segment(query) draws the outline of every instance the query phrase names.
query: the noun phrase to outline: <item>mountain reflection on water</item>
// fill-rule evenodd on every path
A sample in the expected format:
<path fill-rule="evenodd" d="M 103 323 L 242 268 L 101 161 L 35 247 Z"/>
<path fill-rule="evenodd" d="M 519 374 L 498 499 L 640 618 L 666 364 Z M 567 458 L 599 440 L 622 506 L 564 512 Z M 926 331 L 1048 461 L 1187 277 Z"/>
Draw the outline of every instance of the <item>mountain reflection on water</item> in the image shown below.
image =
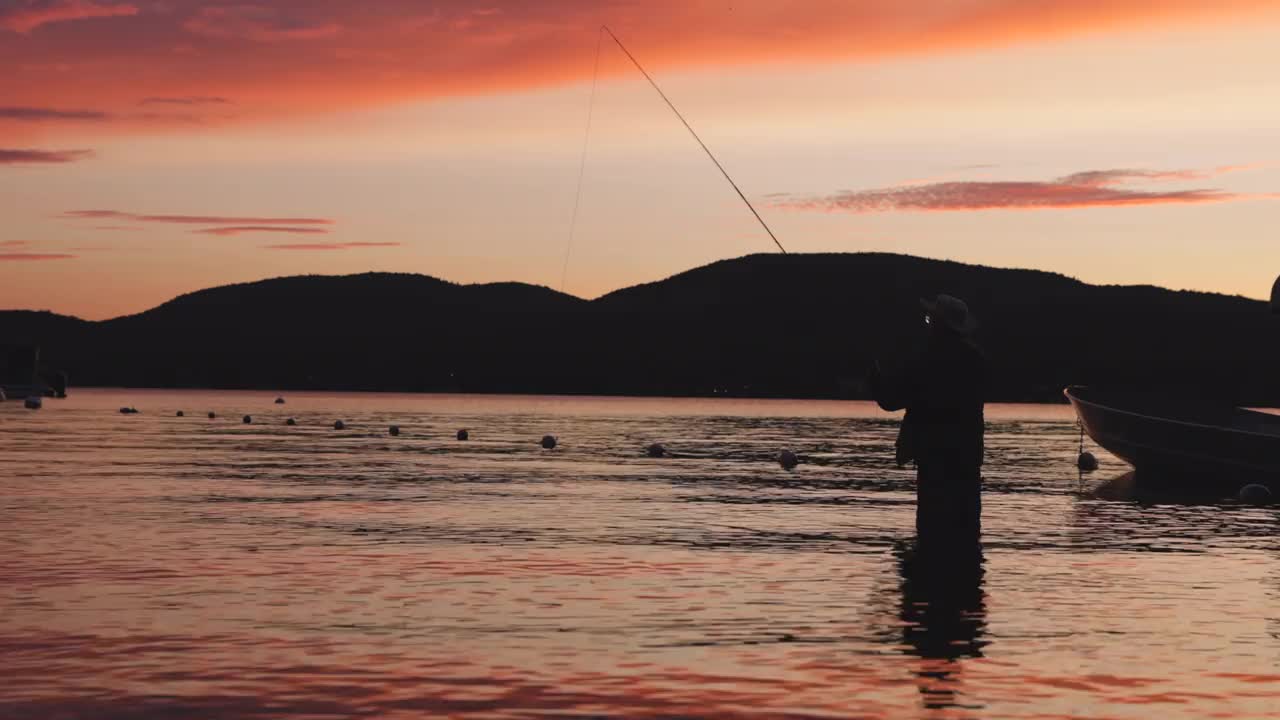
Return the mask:
<path fill-rule="evenodd" d="M 1225 502 L 1138 497 L 1122 492 L 1124 465 L 1102 453 L 1103 470 L 1082 480 L 1074 468 L 1077 428 L 1067 407 L 990 407 L 982 547 L 925 557 L 914 541 L 912 474 L 893 467 L 893 419 L 861 403 L 298 394 L 276 407 L 271 393 L 103 391 L 84 391 L 32 413 L 11 402 L 0 407 L 0 550 L 5 558 L 0 586 L 0 718 L 403 717 L 829 718 L 834 717 L 1264 717 L 1280 709 L 1280 551 L 1275 510 Z M 795 449 L 803 463 L 790 473 L 775 463 L 780 448 Z M 647 457 L 652 442 L 662 442 L 675 457 Z M 554 452 L 537 447 L 545 433 L 560 438 Z"/>

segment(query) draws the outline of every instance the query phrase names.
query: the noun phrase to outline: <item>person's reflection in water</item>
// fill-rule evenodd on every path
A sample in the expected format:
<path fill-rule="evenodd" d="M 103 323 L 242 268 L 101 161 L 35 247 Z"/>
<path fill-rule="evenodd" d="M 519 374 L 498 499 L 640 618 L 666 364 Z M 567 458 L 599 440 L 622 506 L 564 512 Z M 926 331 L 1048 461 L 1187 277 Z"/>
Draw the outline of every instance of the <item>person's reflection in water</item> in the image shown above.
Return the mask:
<path fill-rule="evenodd" d="M 915 539 L 900 541 L 894 549 L 901 580 L 901 605 L 899 615 L 901 621 L 904 649 L 923 660 L 915 675 L 926 709 L 962 708 L 979 709 L 982 705 L 960 698 L 961 659 L 981 657 L 987 642 L 984 638 L 986 625 L 983 554 L 979 535 L 970 534 L 951 538 L 952 543 L 920 545 Z"/>

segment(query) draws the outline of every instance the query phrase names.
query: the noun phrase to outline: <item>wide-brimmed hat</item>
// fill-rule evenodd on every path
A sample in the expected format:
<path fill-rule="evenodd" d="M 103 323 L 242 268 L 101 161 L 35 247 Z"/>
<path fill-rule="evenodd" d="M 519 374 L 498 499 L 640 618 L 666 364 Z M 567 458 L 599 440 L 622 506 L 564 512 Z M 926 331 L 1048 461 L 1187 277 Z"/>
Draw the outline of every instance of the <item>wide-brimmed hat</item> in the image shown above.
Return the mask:
<path fill-rule="evenodd" d="M 977 322 L 966 303 L 958 298 L 949 295 L 941 294 L 932 300 L 922 297 L 920 304 L 932 319 L 932 321 L 941 323 L 955 332 L 965 336 L 977 329 Z"/>

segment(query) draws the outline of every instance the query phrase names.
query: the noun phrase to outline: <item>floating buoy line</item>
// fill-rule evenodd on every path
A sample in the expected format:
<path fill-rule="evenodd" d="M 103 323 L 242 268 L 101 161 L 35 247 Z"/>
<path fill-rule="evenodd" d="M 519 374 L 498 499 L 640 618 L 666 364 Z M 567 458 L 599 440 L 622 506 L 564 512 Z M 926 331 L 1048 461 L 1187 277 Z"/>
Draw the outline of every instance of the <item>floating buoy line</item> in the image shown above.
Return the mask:
<path fill-rule="evenodd" d="M 792 450 L 782 449 L 776 457 L 777 463 L 787 470 L 794 470 L 801 462 L 800 457 Z M 651 458 L 674 458 L 680 456 L 672 452 L 662 443 L 651 443 L 643 448 L 645 455 Z M 560 439 L 557 435 L 547 434 L 541 437 L 538 444 L 543 450 L 552 451 L 560 447 Z M 470 429 L 457 429 L 454 435 L 457 441 L 470 441 Z M 403 434 L 401 425 L 394 424 L 387 426 L 387 433 L 392 437 L 399 437 Z M 132 406 L 124 406 L 118 409 L 119 414 L 130 415 L 141 414 L 140 410 Z M 332 422 L 332 429 L 339 431 L 347 430 L 347 423 L 340 419 Z M 289 427 L 299 427 L 301 423 L 294 417 L 288 417 L 283 420 L 283 425 Z M 244 414 L 241 418 L 242 425 L 250 425 L 256 422 L 251 414 Z M 181 419 L 186 417 L 185 411 L 177 410 L 173 417 Z M 218 418 L 218 414 L 212 410 L 207 412 L 207 417 L 211 420 Z"/>

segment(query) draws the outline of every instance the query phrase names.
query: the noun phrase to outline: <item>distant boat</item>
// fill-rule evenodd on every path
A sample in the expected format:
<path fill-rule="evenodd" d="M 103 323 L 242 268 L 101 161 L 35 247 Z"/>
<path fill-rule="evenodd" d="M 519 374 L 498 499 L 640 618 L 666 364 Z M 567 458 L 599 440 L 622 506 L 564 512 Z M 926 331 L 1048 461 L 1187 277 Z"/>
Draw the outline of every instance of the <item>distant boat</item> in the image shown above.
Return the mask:
<path fill-rule="evenodd" d="M 0 345 L 0 399 L 22 400 L 32 397 L 66 397 L 67 383 L 65 374 L 58 372 L 49 372 L 40 365 L 40 347 L 28 344 L 14 345 Z"/>
<path fill-rule="evenodd" d="M 1190 399 L 1178 393 L 1154 394 L 1117 392 L 1074 386 L 1064 391 L 1091 440 L 1134 467 L 1138 482 L 1166 482 L 1234 492 L 1247 483 L 1263 483 L 1280 492 L 1280 416 L 1240 408 L 1226 403 Z"/>

